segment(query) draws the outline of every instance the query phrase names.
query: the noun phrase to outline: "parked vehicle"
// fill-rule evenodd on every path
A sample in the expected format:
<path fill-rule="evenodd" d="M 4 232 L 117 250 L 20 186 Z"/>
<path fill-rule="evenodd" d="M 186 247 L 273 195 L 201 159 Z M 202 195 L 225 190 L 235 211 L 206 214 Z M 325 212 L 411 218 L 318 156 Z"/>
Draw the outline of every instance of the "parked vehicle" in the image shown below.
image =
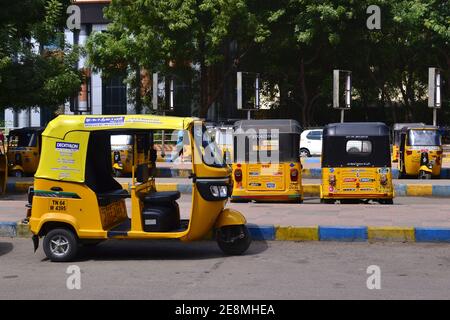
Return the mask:
<path fill-rule="evenodd" d="M 399 165 L 400 177 L 412 176 L 417 177 L 420 179 L 430 179 L 433 177 L 439 177 L 441 171 L 443 151 L 440 132 L 437 127 L 431 126 L 410 126 L 402 129 L 400 136 L 399 159 Z"/>
<path fill-rule="evenodd" d="M 8 148 L 7 152 L 9 161 L 8 170 L 11 175 L 17 177 L 22 177 L 28 175 L 34 175 L 38 167 L 41 153 L 41 144 L 42 146 L 41 135 L 44 129 L 41 127 L 25 127 L 25 128 L 10 130 L 8 137 Z"/>
<path fill-rule="evenodd" d="M 398 162 L 399 158 L 400 134 L 403 129 L 404 128 L 414 126 L 420 126 L 418 127 L 425 126 L 425 124 L 423 123 L 396 123 L 393 125 L 392 140 L 392 162 Z"/>
<path fill-rule="evenodd" d="M 306 130 L 301 133 L 300 142 L 300 156 L 303 157 L 320 156 L 322 153 L 322 139 L 323 129 L 314 129 L 310 130 Z"/>
<path fill-rule="evenodd" d="M 235 202 L 264 201 L 296 202 L 301 203 L 303 199 L 303 192 L 301 174 L 302 167 L 300 161 L 299 152 L 300 126 L 296 120 L 244 120 L 236 122 L 234 132 L 234 160 L 232 165 L 234 182 L 231 200 Z M 268 159 L 263 159 L 263 155 L 278 154 L 277 162 L 269 162 Z M 278 134 L 272 135 L 272 128 Z"/>
<path fill-rule="evenodd" d="M 225 207 L 231 192 L 231 170 L 223 161 L 220 150 L 211 142 L 202 121 L 192 118 L 139 115 L 111 116 L 60 116 L 50 122 L 43 134 L 43 147 L 42 154 L 46 161 L 40 163 L 35 176 L 34 187 L 29 196 L 31 211 L 29 222 L 35 250 L 39 244 L 39 239 L 43 237 L 43 248 L 46 255 L 51 261 L 67 261 L 75 259 L 79 245 L 91 245 L 107 239 L 179 239 L 184 242 L 202 239 L 214 228 L 219 247 L 227 254 L 243 254 L 252 242 L 244 216 L 238 211 Z M 190 220 L 181 220 L 177 200 L 180 196 L 179 192 L 158 192 L 151 169 L 155 166 L 156 152 L 152 145 L 155 130 L 185 130 L 194 143 L 190 144 L 193 157 L 192 166 L 192 202 Z M 131 194 L 112 177 L 111 144 L 111 135 L 133 135 L 135 154 L 139 152 L 145 155 L 143 159 L 133 156 Z M 131 218 L 128 217 L 126 198 L 131 198 Z"/>
<path fill-rule="evenodd" d="M 333 203 L 338 200 L 342 203 L 350 203 L 362 201 L 375 200 L 382 204 L 393 204 L 394 190 L 392 182 L 392 178 L 389 128 L 383 123 L 336 123 L 325 126 L 323 133 L 322 178 L 320 193 L 321 203 Z"/>

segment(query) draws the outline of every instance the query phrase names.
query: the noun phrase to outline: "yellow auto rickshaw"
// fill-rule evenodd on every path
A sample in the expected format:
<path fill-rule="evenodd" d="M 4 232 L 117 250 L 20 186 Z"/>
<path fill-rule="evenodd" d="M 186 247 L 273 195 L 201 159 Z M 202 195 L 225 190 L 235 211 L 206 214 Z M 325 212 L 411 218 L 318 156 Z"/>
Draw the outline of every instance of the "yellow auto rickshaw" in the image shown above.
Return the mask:
<path fill-rule="evenodd" d="M 299 203 L 303 202 L 303 192 L 301 176 L 302 167 L 299 155 L 299 142 L 301 131 L 300 126 L 296 120 L 242 120 L 235 123 L 233 136 L 234 142 L 234 157 L 232 165 L 233 173 L 233 190 L 231 200 L 233 202 L 268 201 L 295 202 Z"/>
<path fill-rule="evenodd" d="M 393 204 L 394 191 L 392 180 L 389 128 L 383 123 L 334 123 L 326 126 L 323 131 L 322 170 L 322 181 L 320 191 L 321 203 L 333 203 L 338 200 L 342 203 L 352 203 L 373 200 L 383 204 Z"/>
<path fill-rule="evenodd" d="M 131 175 L 132 169 L 132 164 L 133 154 L 132 152 L 133 148 L 133 144 L 132 140 L 133 136 L 129 135 L 112 135 L 111 138 L 112 167 L 114 175 L 117 177 L 119 177 L 127 175 Z"/>
<path fill-rule="evenodd" d="M 8 175 L 8 165 L 6 148 L 3 133 L 2 134 L 0 130 L 0 194 L 4 194 L 6 192 L 6 188 Z"/>
<path fill-rule="evenodd" d="M 403 129 L 403 128 L 413 126 L 423 126 L 426 124 L 422 123 L 396 123 L 393 125 L 392 138 L 392 162 L 398 162 L 399 158 L 400 134 Z"/>
<path fill-rule="evenodd" d="M 244 216 L 240 212 L 225 207 L 231 192 L 231 170 L 223 161 L 220 151 L 209 138 L 202 121 L 191 118 L 169 117 L 146 115 L 101 116 L 72 116 L 62 115 L 51 121 L 43 133 L 43 147 L 42 154 L 46 161 L 41 162 L 35 176 L 34 187 L 30 192 L 29 199 L 30 215 L 29 222 L 35 249 L 39 246 L 39 238 L 43 237 L 43 250 L 51 261 L 67 261 L 75 259 L 78 245 L 90 244 L 109 239 L 179 239 L 183 241 L 192 241 L 204 238 L 212 228 L 216 230 L 216 239 L 220 248 L 227 254 L 243 254 L 250 245 L 251 239 Z M 193 157 L 192 166 L 192 190 L 190 219 L 181 219 L 177 201 L 180 197 L 180 192 L 158 192 L 150 169 L 155 166 L 156 152 L 153 146 L 153 132 L 160 130 L 185 130 L 194 143 L 190 144 Z M 134 136 L 132 182 L 130 193 L 112 177 L 110 136 L 116 134 Z M 145 154 L 143 163 L 137 157 L 138 152 Z M 126 201 L 130 201 L 131 210 L 127 213 Z"/>
<path fill-rule="evenodd" d="M 420 179 L 430 179 L 433 177 L 439 177 L 441 172 L 443 149 L 441 141 L 441 135 L 437 127 L 431 126 L 411 126 L 403 129 L 400 135 L 399 164 L 399 178 L 410 176 L 418 177 Z"/>
<path fill-rule="evenodd" d="M 44 129 L 41 127 L 25 127 L 25 128 L 10 130 L 8 137 L 8 148 L 7 152 L 9 161 L 9 172 L 12 176 L 21 177 L 28 175 L 33 175 L 37 170 L 40 158 L 41 148 L 41 135 Z"/>

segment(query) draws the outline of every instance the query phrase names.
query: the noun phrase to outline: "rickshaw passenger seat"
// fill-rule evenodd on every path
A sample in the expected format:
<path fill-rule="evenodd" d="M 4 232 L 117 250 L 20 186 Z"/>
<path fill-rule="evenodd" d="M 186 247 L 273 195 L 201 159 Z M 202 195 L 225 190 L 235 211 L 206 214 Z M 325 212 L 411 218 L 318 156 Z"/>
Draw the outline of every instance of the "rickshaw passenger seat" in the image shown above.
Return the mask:
<path fill-rule="evenodd" d="M 154 192 L 146 194 L 143 200 L 144 203 L 148 204 L 152 203 L 153 204 L 158 204 L 174 202 L 180 198 L 180 192 L 178 191 L 162 191 L 160 192 Z"/>

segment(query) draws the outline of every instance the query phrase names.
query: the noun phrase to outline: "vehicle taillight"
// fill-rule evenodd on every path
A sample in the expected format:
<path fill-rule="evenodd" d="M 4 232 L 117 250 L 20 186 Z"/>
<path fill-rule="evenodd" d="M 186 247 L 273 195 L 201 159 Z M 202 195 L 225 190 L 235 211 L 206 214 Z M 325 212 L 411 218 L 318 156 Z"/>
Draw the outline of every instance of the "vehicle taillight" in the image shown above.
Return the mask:
<path fill-rule="evenodd" d="M 329 175 L 329 183 L 331 186 L 335 186 L 336 184 L 336 179 L 335 175 Z"/>
<path fill-rule="evenodd" d="M 387 176 L 384 174 L 383 173 L 380 177 L 380 182 L 382 185 L 386 185 L 387 183 Z"/>
<path fill-rule="evenodd" d="M 234 173 L 234 177 L 236 182 L 241 182 L 242 180 L 242 170 L 240 169 L 235 169 Z"/>
<path fill-rule="evenodd" d="M 408 155 L 412 155 L 412 151 L 406 151 L 407 156 Z"/>
<path fill-rule="evenodd" d="M 292 182 L 297 181 L 298 179 L 298 170 L 294 168 L 293 167 L 290 171 L 290 177 Z"/>

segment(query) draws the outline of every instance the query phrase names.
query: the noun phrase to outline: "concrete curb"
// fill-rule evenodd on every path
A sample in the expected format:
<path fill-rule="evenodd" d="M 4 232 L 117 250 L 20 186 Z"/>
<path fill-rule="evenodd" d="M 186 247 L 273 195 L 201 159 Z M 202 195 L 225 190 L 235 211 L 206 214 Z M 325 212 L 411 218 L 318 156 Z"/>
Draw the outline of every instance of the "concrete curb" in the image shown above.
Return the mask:
<path fill-rule="evenodd" d="M 421 197 L 450 197 L 450 185 L 413 184 L 394 184 L 395 192 L 395 196 L 400 196 L 404 197 L 408 196 Z M 179 191 L 183 194 L 190 194 L 192 191 L 192 185 L 184 183 L 157 183 L 156 186 L 158 191 Z M 28 187 L 32 186 L 32 182 L 18 182 L 16 183 L 9 183 L 7 186 L 7 192 L 18 193 L 27 192 Z M 303 184 L 304 197 L 320 197 L 320 184 Z M 122 187 L 127 190 L 130 190 L 130 183 L 121 183 Z"/>
<path fill-rule="evenodd" d="M 253 224 L 247 224 L 249 231 L 253 240 L 262 241 L 326 241 L 349 242 L 421 242 L 444 243 L 450 243 L 450 228 L 430 227 L 400 227 L 386 226 L 384 227 L 376 226 L 291 226 L 259 225 Z M 0 237 L 10 237 L 31 238 L 31 233 L 28 226 L 18 222 L 0 222 Z M 212 233 L 211 233 L 204 239 L 212 239 Z"/>

